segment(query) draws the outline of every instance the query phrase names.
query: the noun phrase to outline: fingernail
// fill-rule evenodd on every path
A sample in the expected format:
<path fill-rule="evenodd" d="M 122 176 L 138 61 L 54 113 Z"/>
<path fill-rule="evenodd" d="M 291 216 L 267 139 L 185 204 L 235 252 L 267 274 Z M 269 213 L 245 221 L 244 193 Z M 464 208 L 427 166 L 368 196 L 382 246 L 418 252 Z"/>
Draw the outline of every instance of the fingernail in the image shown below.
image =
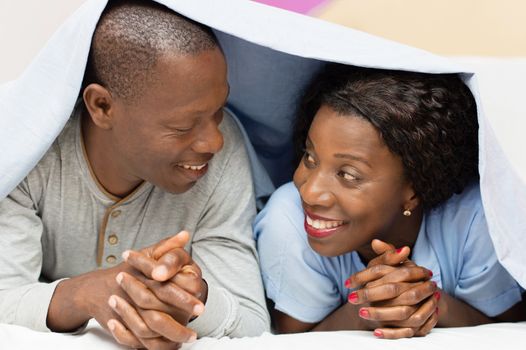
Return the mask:
<path fill-rule="evenodd" d="M 193 333 L 191 337 L 190 335 L 190 337 L 187 341 L 187 343 L 192 343 L 196 341 L 197 340 L 197 336 L 194 332 L 194 335 Z"/>
<path fill-rule="evenodd" d="M 378 338 L 383 338 L 384 336 L 382 331 L 380 330 L 375 330 L 373 333 L 373 335 L 377 337 Z"/>
<path fill-rule="evenodd" d="M 441 297 L 441 293 L 439 292 L 435 292 L 434 295 L 438 303 L 438 301 L 439 301 Z"/>
<path fill-rule="evenodd" d="M 157 266 L 152 272 L 152 276 L 157 279 L 157 278 L 161 279 L 165 279 L 168 273 L 168 269 L 165 266 L 161 265 L 162 266 Z"/>
<path fill-rule="evenodd" d="M 431 283 L 432 283 L 434 288 L 437 288 L 437 283 L 435 281 L 431 281 Z"/>
<path fill-rule="evenodd" d="M 112 295 L 112 297 L 111 295 L 108 301 L 109 306 L 113 308 L 116 308 L 117 304 L 117 302 L 116 298 Z"/>
<path fill-rule="evenodd" d="M 429 271 L 429 277 L 432 277 L 433 275 L 433 273 L 430 269 Z"/>
<path fill-rule="evenodd" d="M 116 281 L 120 286 L 121 284 L 123 279 L 123 275 L 124 274 L 120 273 L 116 276 Z"/>
<path fill-rule="evenodd" d="M 396 253 L 399 254 L 402 252 L 403 248 L 404 247 L 396 249 Z"/>
<path fill-rule="evenodd" d="M 357 292 L 353 291 L 355 292 L 350 293 L 348 297 L 348 301 L 352 303 L 356 303 L 358 300 L 358 296 Z"/>
<path fill-rule="evenodd" d="M 368 310 L 364 308 L 361 308 L 359 311 L 359 315 L 360 317 L 368 319 L 370 315 Z"/>
<path fill-rule="evenodd" d="M 196 304 L 193 309 L 193 315 L 197 316 L 201 315 L 204 311 L 204 305 L 200 304 Z"/>
<path fill-rule="evenodd" d="M 190 265 L 186 265 L 181 268 L 181 272 L 184 273 L 193 275 L 195 277 L 199 278 L 199 275 L 194 271 Z"/>
<path fill-rule="evenodd" d="M 113 319 L 110 319 L 107 323 L 107 327 L 112 331 L 114 331 L 116 327 L 115 322 Z"/>
<path fill-rule="evenodd" d="M 127 260 L 130 254 L 131 253 L 127 250 L 126 252 L 125 250 L 122 254 L 122 257 L 124 261 L 128 261 Z"/>
<path fill-rule="evenodd" d="M 439 312 L 439 308 L 437 307 L 435 311 L 435 312 L 438 316 Z"/>
<path fill-rule="evenodd" d="M 348 278 L 345 282 L 344 284 L 346 288 L 349 288 L 347 289 L 351 288 L 351 278 Z"/>

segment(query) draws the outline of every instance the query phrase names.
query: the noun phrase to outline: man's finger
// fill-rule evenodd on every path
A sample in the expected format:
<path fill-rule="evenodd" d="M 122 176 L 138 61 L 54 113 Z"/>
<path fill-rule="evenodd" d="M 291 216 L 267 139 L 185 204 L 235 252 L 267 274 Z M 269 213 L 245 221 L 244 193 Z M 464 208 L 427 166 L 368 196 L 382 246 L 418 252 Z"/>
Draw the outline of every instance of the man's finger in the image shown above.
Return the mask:
<path fill-rule="evenodd" d="M 151 290 L 142 282 L 135 277 L 125 272 L 122 272 L 117 275 L 116 280 L 117 282 L 130 298 L 134 304 L 144 309 L 152 309 L 169 313 L 173 311 L 171 307 L 159 300 Z"/>
<path fill-rule="evenodd" d="M 109 298 L 108 303 L 116 313 L 120 316 L 127 327 L 137 338 L 148 338 L 159 337 L 159 334 L 153 331 L 148 327 L 139 314 L 135 308 L 131 306 L 128 302 L 116 295 L 113 295 Z"/>
<path fill-rule="evenodd" d="M 146 349 L 165 350 L 177 350 L 181 348 L 181 344 L 180 343 L 176 343 L 164 338 L 160 337 L 157 338 L 141 339 L 141 341 Z"/>
<path fill-rule="evenodd" d="M 158 259 L 167 252 L 173 249 L 180 248 L 184 248 L 188 242 L 190 237 L 189 232 L 184 230 L 169 238 L 163 240 L 153 246 L 152 253 L 152 258 L 156 260 Z"/>
<path fill-rule="evenodd" d="M 196 340 L 197 336 L 195 332 L 177 322 L 171 317 L 169 315 L 162 312 L 151 310 L 138 310 L 141 316 L 147 324 L 149 328 L 160 334 L 164 337 L 176 343 L 184 343 L 193 342 Z"/>
<path fill-rule="evenodd" d="M 183 266 L 190 264 L 192 260 L 188 252 L 181 248 L 176 248 L 178 249 L 173 249 L 167 252 L 163 255 L 155 262 L 155 266 L 152 272 L 152 279 L 162 282 L 166 281 L 173 277 L 181 270 Z"/>
<path fill-rule="evenodd" d="M 203 289 L 203 281 L 200 268 L 194 263 L 192 264 L 183 266 L 180 272 L 173 277 L 171 281 L 172 281 L 187 292 L 191 294 L 197 298 L 201 298 L 201 296 Z"/>
<path fill-rule="evenodd" d="M 412 282 L 425 281 L 430 279 L 434 275 L 431 271 L 425 268 L 418 266 L 402 266 L 387 274 L 380 278 L 372 280 L 373 281 L 367 283 L 366 287 L 372 287 L 387 283 L 408 282 Z M 378 265 L 370 269 L 377 267 L 384 265 Z"/>
<path fill-rule="evenodd" d="M 167 304 L 172 307 L 170 309 L 166 309 L 166 305 L 162 306 L 162 311 L 171 314 L 177 313 L 179 315 L 181 311 L 190 317 L 191 316 L 199 316 L 204 310 L 204 305 L 200 300 L 180 287 L 176 284 L 172 282 L 159 282 L 137 276 L 140 280 L 148 289 L 152 294 L 147 295 L 143 293 L 139 294 L 135 294 L 138 288 L 133 288 L 132 284 L 126 285 L 124 284 L 125 279 L 121 280 L 123 281 L 122 287 L 134 302 L 139 305 L 143 304 L 145 307 L 140 306 L 144 309 L 159 309 L 155 307 L 147 307 L 159 301 Z M 130 282 L 131 278 L 127 280 Z"/>
<path fill-rule="evenodd" d="M 114 319 L 110 319 L 107 323 L 108 328 L 114 338 L 119 344 L 132 348 L 142 348 L 143 344 L 123 325 L 118 321 Z"/>
<path fill-rule="evenodd" d="M 152 279 L 152 273 L 153 269 L 157 266 L 156 261 L 152 258 L 142 253 L 131 250 L 126 250 L 122 256 L 124 261 L 140 272 L 145 276 Z"/>

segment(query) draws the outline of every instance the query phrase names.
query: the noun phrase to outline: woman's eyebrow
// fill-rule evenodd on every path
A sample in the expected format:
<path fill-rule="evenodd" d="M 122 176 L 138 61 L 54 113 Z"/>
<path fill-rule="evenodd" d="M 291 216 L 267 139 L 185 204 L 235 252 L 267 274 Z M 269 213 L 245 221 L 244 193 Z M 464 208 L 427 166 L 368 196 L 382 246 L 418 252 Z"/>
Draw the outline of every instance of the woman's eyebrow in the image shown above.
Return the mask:
<path fill-rule="evenodd" d="M 361 157 L 355 155 L 349 154 L 336 153 L 335 155 L 334 153 L 334 157 L 339 158 L 348 159 L 361 162 L 362 163 L 366 165 L 370 168 L 372 168 L 372 167 L 369 162 L 365 159 Z"/>

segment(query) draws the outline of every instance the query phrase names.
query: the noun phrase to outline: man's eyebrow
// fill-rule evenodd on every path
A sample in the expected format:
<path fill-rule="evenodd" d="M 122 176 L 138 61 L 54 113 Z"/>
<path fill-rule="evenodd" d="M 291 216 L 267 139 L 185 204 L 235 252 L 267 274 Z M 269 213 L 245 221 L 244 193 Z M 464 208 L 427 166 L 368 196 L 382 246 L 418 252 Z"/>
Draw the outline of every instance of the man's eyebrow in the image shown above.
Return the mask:
<path fill-rule="evenodd" d="M 372 168 L 372 167 L 369 162 L 365 159 L 356 155 L 348 154 L 336 153 L 338 154 L 334 154 L 334 157 L 339 158 L 348 159 L 361 162 L 362 163 L 366 165 L 370 168 Z"/>

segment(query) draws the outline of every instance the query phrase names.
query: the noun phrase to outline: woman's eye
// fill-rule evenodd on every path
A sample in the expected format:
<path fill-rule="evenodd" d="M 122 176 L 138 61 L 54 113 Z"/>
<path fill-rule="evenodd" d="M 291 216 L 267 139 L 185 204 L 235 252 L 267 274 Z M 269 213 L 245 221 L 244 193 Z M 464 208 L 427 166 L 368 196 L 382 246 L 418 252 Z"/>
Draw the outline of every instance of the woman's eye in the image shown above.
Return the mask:
<path fill-rule="evenodd" d="M 350 173 L 343 171 L 341 171 L 340 174 L 340 176 L 344 179 L 348 181 L 356 181 L 357 179 L 358 178 L 354 175 Z"/>

